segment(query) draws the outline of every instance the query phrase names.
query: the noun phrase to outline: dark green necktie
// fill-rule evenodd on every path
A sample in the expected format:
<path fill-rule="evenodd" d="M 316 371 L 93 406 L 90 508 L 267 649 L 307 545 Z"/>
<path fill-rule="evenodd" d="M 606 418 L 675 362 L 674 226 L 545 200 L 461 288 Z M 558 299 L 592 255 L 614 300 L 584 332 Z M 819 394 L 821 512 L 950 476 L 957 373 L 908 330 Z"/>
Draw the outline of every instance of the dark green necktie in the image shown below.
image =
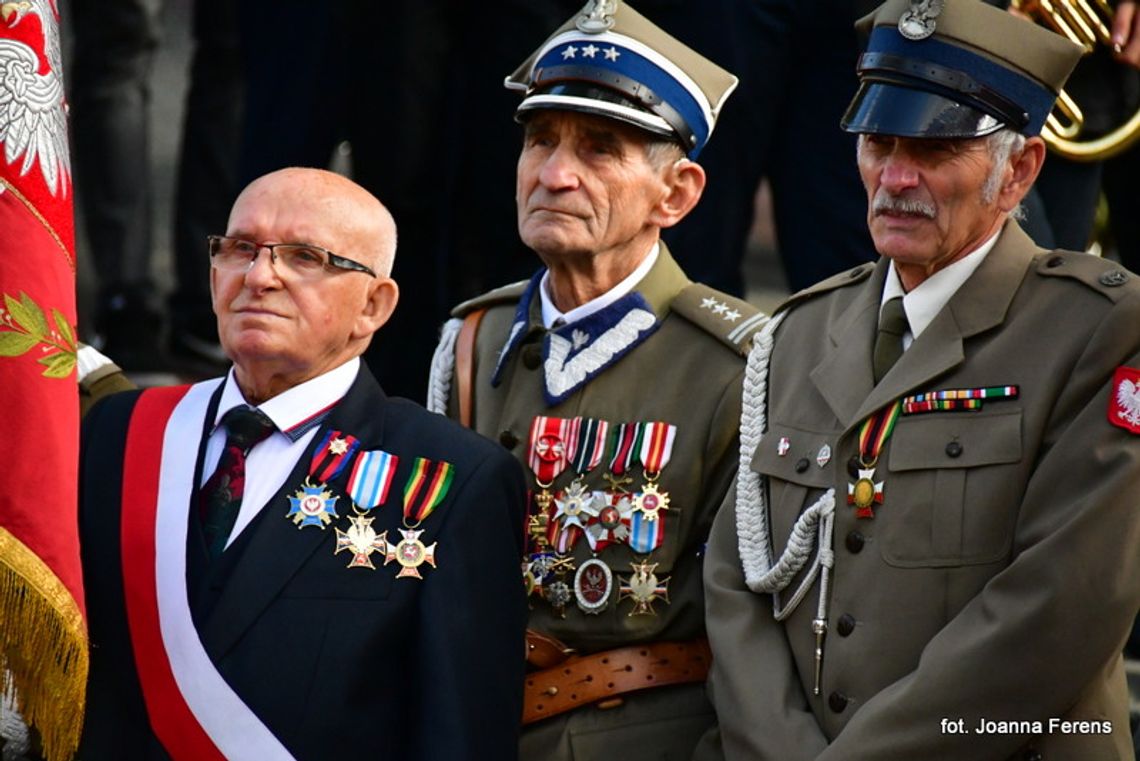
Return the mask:
<path fill-rule="evenodd" d="M 873 361 L 874 380 L 876 385 L 903 354 L 903 345 L 902 338 L 909 328 L 903 305 L 903 297 L 899 296 L 890 299 L 882 306 L 877 334 L 874 346 Z"/>
<path fill-rule="evenodd" d="M 268 437 L 277 427 L 261 410 L 243 406 L 234 408 L 226 413 L 221 422 L 227 433 L 224 450 L 214 473 L 200 491 L 200 514 L 207 546 L 211 561 L 216 559 L 221 555 L 235 523 L 240 507 L 244 490 L 246 458 L 253 446 Z"/>

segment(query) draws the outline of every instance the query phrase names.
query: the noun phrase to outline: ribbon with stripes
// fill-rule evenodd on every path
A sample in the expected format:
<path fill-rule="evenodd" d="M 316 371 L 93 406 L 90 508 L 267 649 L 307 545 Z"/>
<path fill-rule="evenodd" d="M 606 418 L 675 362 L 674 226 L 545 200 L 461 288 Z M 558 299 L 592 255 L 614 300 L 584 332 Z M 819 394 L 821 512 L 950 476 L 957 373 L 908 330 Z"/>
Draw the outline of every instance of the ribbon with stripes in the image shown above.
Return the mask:
<path fill-rule="evenodd" d="M 343 471 L 352 457 L 360 446 L 360 442 L 354 437 L 350 435 L 345 435 L 340 431 L 330 429 L 321 440 L 314 453 L 309 470 L 310 477 L 317 483 L 328 483 Z"/>
<path fill-rule="evenodd" d="M 362 451 L 357 458 L 349 478 L 347 488 L 349 497 L 356 506 L 365 510 L 369 510 L 385 502 L 399 461 L 398 457 L 382 450 Z"/>
<path fill-rule="evenodd" d="M 414 526 L 426 519 L 447 494 L 454 476 L 454 468 L 450 463 L 443 461 L 432 461 L 425 458 L 416 458 L 413 464 L 412 473 L 404 488 L 403 507 L 405 525 Z"/>

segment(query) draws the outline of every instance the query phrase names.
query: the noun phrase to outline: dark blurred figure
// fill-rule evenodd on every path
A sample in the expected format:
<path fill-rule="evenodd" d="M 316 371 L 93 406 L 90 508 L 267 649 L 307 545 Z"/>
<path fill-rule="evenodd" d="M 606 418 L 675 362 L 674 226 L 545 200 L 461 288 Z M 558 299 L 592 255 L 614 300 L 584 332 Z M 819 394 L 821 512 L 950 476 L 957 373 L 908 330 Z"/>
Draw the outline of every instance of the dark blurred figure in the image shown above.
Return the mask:
<path fill-rule="evenodd" d="M 503 282 L 529 277 L 535 265 L 519 240 L 515 226 L 514 169 L 521 132 L 501 118 L 513 112 L 518 100 L 501 86 L 504 78 L 546 34 L 580 4 L 563 0 L 515 0 L 492 5 L 446 0 L 391 4 L 344 0 L 314 6 L 294 0 L 251 0 L 242 5 L 241 26 L 248 87 L 241 170 L 245 180 L 286 165 L 328 167 L 335 146 L 344 139 L 352 144 L 351 176 L 384 202 L 398 222 L 401 255 L 394 273 L 405 294 L 384 336 L 364 356 L 387 392 L 423 401 L 438 326 L 453 304 Z"/>
<path fill-rule="evenodd" d="M 678 0 L 642 0 L 633 4 L 667 31 L 740 76 L 740 88 L 726 106 L 718 124 L 718 136 L 700 158 L 709 175 L 704 200 L 689 217 L 663 237 L 681 256 L 680 263 L 691 278 L 736 295 L 744 294 L 741 266 L 752 221 L 755 192 L 763 176 L 771 183 L 777 243 L 790 288 L 794 292 L 837 272 L 877 258 L 866 226 L 866 202 L 855 164 L 855 138 L 839 129 L 839 121 L 856 90 L 855 66 L 861 48 L 853 22 L 875 8 L 877 0 L 715 0 L 700 4 Z"/>
<path fill-rule="evenodd" d="M 114 3 L 72 2 L 71 12 L 74 53 L 70 78 L 77 193 L 86 221 L 87 238 L 98 279 L 94 332 L 102 337 L 102 350 L 129 371 L 166 368 L 162 342 L 163 322 L 152 273 L 154 243 L 149 130 L 152 61 L 160 38 L 161 0 L 126 0 Z M 237 129 L 240 123 L 241 81 L 237 63 L 236 0 L 194 4 L 194 52 L 178 178 L 175 227 L 175 260 L 176 288 L 170 299 L 170 339 L 173 358 L 196 369 L 209 370 L 223 362 L 205 285 L 209 268 L 204 236 L 224 227 L 227 211 L 236 193 L 235 180 Z"/>

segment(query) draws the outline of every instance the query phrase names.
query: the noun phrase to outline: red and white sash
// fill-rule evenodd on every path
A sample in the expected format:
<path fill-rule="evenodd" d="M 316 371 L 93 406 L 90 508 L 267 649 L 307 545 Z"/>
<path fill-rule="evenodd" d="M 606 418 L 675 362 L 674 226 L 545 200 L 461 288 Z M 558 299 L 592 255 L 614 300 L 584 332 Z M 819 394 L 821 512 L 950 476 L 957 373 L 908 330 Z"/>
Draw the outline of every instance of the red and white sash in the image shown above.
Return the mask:
<path fill-rule="evenodd" d="M 151 725 L 166 750 L 176 761 L 246 760 L 253 761 L 294 761 L 290 753 L 224 680 L 206 653 L 191 618 L 186 581 L 187 514 L 194 490 L 195 457 L 187 455 L 186 442 L 200 439 L 209 400 L 221 382 L 220 378 L 191 386 L 151 389 L 142 392 L 133 411 L 127 436 L 122 489 L 121 541 L 126 611 L 137 668 Z"/>

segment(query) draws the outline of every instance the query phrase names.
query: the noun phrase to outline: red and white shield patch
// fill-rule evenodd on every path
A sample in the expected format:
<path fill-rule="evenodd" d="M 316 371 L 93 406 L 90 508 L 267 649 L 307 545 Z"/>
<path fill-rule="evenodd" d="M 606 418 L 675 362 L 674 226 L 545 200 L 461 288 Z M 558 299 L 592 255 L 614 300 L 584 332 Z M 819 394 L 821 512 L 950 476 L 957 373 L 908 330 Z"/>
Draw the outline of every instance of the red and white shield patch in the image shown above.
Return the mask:
<path fill-rule="evenodd" d="M 1140 434 L 1140 369 L 1121 366 L 1115 371 L 1108 410 L 1108 418 L 1111 423 L 1135 434 Z"/>

